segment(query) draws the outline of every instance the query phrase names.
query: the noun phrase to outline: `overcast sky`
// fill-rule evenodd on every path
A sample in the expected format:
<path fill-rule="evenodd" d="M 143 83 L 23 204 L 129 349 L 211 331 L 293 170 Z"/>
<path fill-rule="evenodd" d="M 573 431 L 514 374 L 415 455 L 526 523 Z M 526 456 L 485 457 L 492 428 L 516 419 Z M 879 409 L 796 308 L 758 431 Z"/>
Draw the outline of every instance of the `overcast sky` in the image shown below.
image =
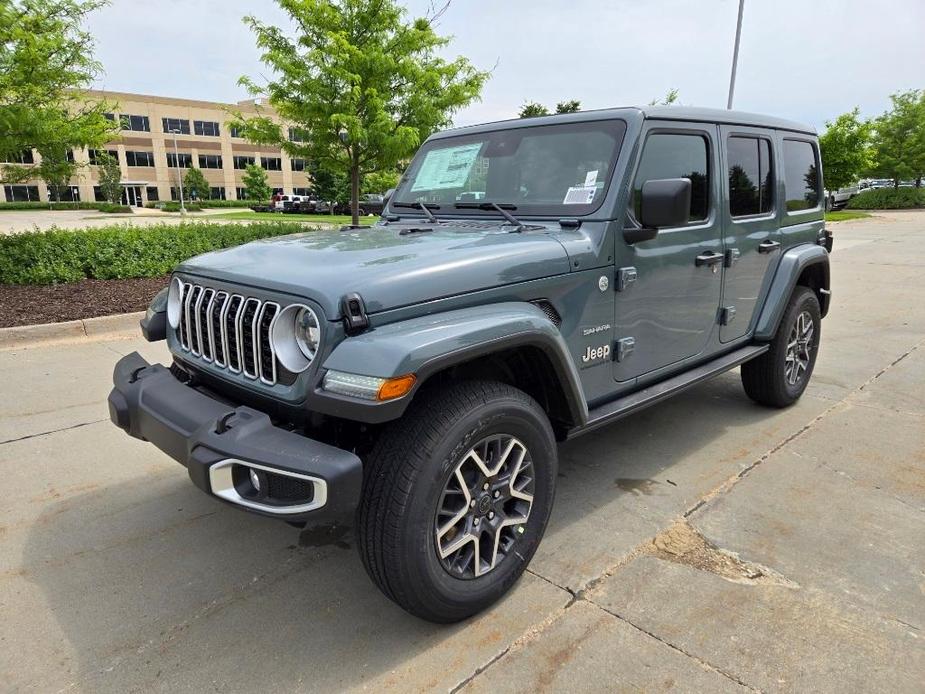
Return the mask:
<path fill-rule="evenodd" d="M 439 32 L 454 36 L 446 56 L 465 55 L 479 68 L 494 70 L 480 102 L 455 115 L 459 125 L 514 117 L 524 101 L 538 101 L 551 106 L 560 100 L 579 99 L 585 109 L 646 103 L 677 87 L 683 105 L 725 107 L 738 0 L 455 0 L 439 25 Z M 825 120 L 858 105 L 866 116 L 885 111 L 891 91 L 925 87 L 925 0 L 747 0 L 734 108 L 767 113 L 810 123 L 821 129 Z M 251 33 L 240 20 L 245 14 L 257 14 L 262 20 L 288 27 L 286 16 L 273 3 L 238 0 L 112 0 L 112 5 L 93 14 L 88 25 L 97 38 L 97 54 L 107 73 L 95 86 L 112 90 L 227 102 L 248 98 L 237 83 L 238 76 L 265 74 Z M 422 15 L 430 4 L 428 0 L 407 0 L 409 15 Z"/>

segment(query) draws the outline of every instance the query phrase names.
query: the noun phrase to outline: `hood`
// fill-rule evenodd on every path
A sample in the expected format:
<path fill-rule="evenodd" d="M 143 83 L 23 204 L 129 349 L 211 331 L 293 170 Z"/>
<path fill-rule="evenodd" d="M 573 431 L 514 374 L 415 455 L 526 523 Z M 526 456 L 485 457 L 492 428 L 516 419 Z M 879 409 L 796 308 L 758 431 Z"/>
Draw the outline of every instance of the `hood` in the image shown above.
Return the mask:
<path fill-rule="evenodd" d="M 368 313 L 374 313 L 444 297 L 566 273 L 569 269 L 569 258 L 564 248 L 554 237 L 543 231 L 509 232 L 507 228 L 490 226 L 480 229 L 422 224 L 423 228 L 433 228 L 432 232 L 399 234 L 415 226 L 375 226 L 368 229 L 345 231 L 315 231 L 257 241 L 195 257 L 181 264 L 177 271 L 286 293 L 313 300 L 321 306 L 328 319 L 340 318 L 340 297 L 349 292 L 357 292 L 363 297 Z"/>

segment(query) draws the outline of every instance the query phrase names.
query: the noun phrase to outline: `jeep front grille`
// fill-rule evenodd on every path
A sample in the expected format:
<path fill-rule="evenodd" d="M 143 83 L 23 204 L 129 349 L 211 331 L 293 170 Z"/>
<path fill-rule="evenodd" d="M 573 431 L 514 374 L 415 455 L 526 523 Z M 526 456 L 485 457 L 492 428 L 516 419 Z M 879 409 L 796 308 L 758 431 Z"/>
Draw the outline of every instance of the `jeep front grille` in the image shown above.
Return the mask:
<path fill-rule="evenodd" d="M 270 330 L 274 319 L 280 310 L 279 304 L 191 283 L 183 283 L 181 293 L 181 319 L 177 331 L 177 337 L 183 351 L 217 367 L 272 385 L 277 383 L 277 362 L 270 339 Z"/>

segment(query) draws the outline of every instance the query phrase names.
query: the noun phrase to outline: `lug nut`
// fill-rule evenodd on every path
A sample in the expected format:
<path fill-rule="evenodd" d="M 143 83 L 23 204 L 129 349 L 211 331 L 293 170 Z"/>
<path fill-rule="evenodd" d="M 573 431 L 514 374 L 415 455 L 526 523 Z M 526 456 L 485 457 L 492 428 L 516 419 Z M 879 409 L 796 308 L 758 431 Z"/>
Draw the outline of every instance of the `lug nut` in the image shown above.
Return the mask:
<path fill-rule="evenodd" d="M 486 491 L 488 490 L 490 486 L 488 482 L 486 482 L 483 486 L 483 490 Z"/>
<path fill-rule="evenodd" d="M 474 508 L 476 504 L 476 502 L 473 498 L 470 503 L 470 508 Z"/>
<path fill-rule="evenodd" d="M 493 494 L 493 497 L 497 499 L 498 498 L 500 497 L 500 491 L 496 490 L 495 490 Z"/>
<path fill-rule="evenodd" d="M 473 525 L 477 526 L 480 524 L 480 520 L 479 518 L 475 518 L 473 522 Z"/>
<path fill-rule="evenodd" d="M 488 515 L 489 520 L 491 520 L 493 519 L 495 515 L 494 512 L 489 512 Z"/>

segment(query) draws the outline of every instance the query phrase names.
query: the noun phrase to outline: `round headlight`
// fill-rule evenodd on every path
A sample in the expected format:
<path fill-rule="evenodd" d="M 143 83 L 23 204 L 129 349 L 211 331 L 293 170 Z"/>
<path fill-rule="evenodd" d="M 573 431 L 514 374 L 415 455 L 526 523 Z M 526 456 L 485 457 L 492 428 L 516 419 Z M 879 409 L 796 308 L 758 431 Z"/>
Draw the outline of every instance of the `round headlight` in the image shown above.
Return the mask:
<path fill-rule="evenodd" d="M 171 281 L 169 287 L 167 303 L 167 319 L 170 326 L 175 329 L 179 326 L 181 317 L 182 307 L 183 283 L 179 278 L 175 277 Z"/>
<path fill-rule="evenodd" d="M 321 326 L 317 316 L 311 308 L 300 304 L 291 304 L 281 311 L 273 322 L 271 330 L 271 339 L 274 352 L 284 368 L 293 373 L 299 373 L 307 369 L 314 359 L 321 341 Z"/>

